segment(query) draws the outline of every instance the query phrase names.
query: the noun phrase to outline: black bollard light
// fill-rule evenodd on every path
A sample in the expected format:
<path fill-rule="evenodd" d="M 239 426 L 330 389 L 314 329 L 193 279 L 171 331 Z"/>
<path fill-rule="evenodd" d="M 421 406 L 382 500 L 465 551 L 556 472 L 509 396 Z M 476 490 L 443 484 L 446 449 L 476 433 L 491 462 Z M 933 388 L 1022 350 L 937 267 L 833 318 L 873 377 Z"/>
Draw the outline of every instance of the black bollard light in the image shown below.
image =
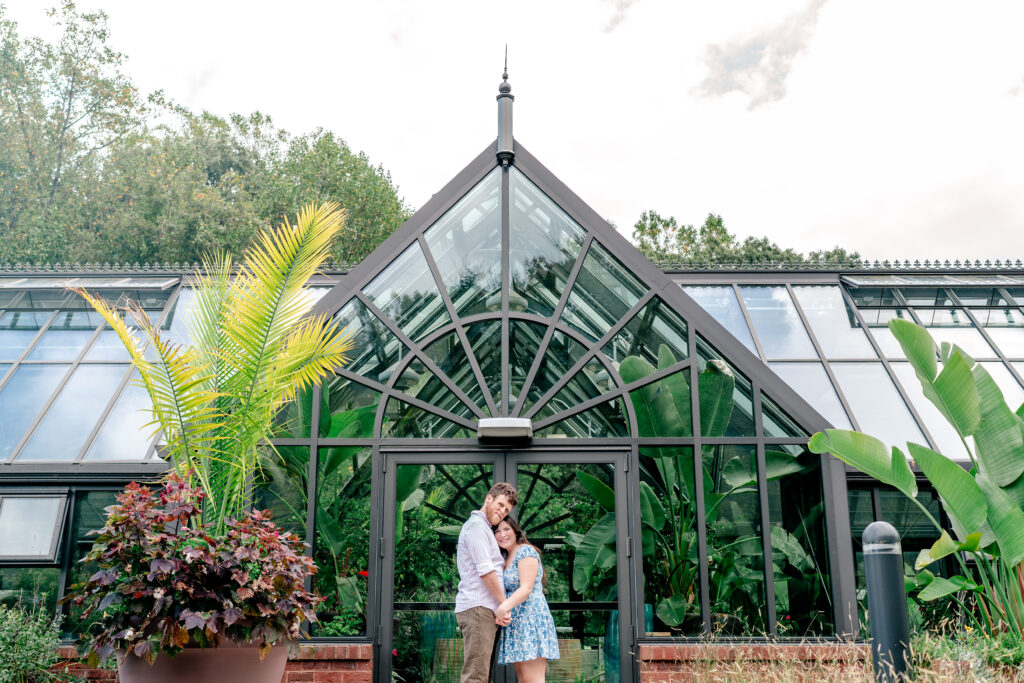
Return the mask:
<path fill-rule="evenodd" d="M 868 619 L 870 625 L 873 666 L 876 682 L 890 683 L 907 678 L 909 650 L 909 629 L 903 568 L 903 558 L 899 533 L 891 524 L 877 520 L 866 527 L 862 536 L 867 587 Z"/>

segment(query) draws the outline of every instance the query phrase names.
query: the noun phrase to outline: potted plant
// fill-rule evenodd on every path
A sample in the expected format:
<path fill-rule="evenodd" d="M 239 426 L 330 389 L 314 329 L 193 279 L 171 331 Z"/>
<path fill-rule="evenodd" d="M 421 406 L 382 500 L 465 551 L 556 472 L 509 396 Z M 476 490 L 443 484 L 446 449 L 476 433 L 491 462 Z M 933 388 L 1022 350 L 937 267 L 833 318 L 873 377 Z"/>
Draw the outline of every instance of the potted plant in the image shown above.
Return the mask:
<path fill-rule="evenodd" d="M 120 310 L 83 290 L 78 290 L 115 330 L 129 352 L 152 402 L 153 426 L 162 433 L 164 455 L 172 466 L 157 500 L 149 489 L 132 483 L 108 512 L 107 522 L 87 560 L 100 562 L 100 570 L 65 598 L 87 605 L 88 613 L 101 615 L 99 629 L 88 651 L 93 662 L 118 649 L 121 680 L 157 681 L 164 674 L 225 683 L 255 680 L 238 662 L 243 655 L 261 661 L 275 643 L 293 642 L 302 619 L 315 620 L 314 598 L 304 591 L 304 581 L 316 568 L 303 552 L 300 540 L 274 526 L 267 514 L 252 510 L 252 488 L 279 411 L 344 361 L 352 342 L 324 317 L 307 315 L 313 304 L 305 285 L 324 261 L 345 217 L 335 204 L 304 208 L 294 225 L 285 222 L 277 230 L 263 232 L 237 269 L 228 256 L 213 257 L 196 274 L 196 304 L 189 321 L 192 345 L 180 346 L 165 340 L 140 307 L 130 302 Z M 284 652 L 260 669 L 269 681 L 280 681 L 285 663 Z M 232 661 L 226 669 L 217 664 L 205 675 L 193 668 L 192 659 Z"/>

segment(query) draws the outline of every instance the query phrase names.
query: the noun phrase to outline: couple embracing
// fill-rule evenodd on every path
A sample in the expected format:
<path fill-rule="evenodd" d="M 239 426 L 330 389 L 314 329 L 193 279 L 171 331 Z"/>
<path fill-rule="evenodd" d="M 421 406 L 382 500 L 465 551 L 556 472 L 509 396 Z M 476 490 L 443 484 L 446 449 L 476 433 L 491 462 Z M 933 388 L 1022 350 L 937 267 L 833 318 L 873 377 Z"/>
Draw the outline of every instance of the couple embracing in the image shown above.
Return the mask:
<path fill-rule="evenodd" d="M 497 643 L 497 664 L 514 664 L 519 683 L 542 683 L 545 679 L 547 659 L 558 659 L 559 653 L 553 621 L 542 590 L 543 572 L 539 550 L 529 543 L 518 524 L 509 514 L 519 501 L 516 489 L 507 483 L 499 482 L 490 489 L 480 510 L 474 510 L 461 529 L 457 547 L 457 561 L 460 578 L 454 613 L 463 638 L 464 658 L 461 683 L 485 683 L 490 679 L 493 653 Z"/>

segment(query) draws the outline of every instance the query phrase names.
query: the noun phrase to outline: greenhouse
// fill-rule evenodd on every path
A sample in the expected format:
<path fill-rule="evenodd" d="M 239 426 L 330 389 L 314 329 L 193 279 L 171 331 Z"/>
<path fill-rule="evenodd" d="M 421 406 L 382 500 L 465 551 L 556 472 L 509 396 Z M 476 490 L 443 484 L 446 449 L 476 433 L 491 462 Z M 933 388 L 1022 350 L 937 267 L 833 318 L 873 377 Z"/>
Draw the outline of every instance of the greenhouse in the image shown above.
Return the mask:
<path fill-rule="evenodd" d="M 316 310 L 334 317 L 356 341 L 347 364 L 283 412 L 254 491 L 279 523 L 305 537 L 319 569 L 311 588 L 325 599 L 309 634 L 319 642 L 373 644 L 375 680 L 456 680 L 462 654 L 452 610 L 458 576 L 453 555 L 459 527 L 497 480 L 519 488 L 518 520 L 543 554 L 550 602 L 563 655 L 548 673 L 552 680 L 638 680 L 638 645 L 689 641 L 713 634 L 728 640 L 834 638 L 858 636 L 859 536 L 867 522 L 883 518 L 899 526 L 909 558 L 936 535 L 901 496 L 806 448 L 810 434 L 830 426 L 863 430 L 893 444 L 915 441 L 956 457 L 960 442 L 925 396 L 886 323 L 893 318 L 911 319 L 964 349 L 988 370 L 1012 405 L 1024 402 L 1024 269 L 1018 264 L 884 264 L 856 267 L 661 268 L 651 263 L 511 136 L 511 96 L 501 102 L 499 136 L 366 260 L 350 268 L 326 271 L 312 281 Z M 82 287 L 114 303 L 132 299 L 176 342 L 189 342 L 186 320 L 195 298 L 187 268 L 108 267 L 11 268 L 0 273 L 0 598 L 65 611 L 69 639 L 83 627 L 81 617 L 55 601 L 89 570 L 80 564 L 106 508 L 126 482 L 155 480 L 167 467 L 145 411 L 148 404 L 117 336 L 71 287 Z M 923 488 L 921 495 L 938 511 L 938 501 Z"/>

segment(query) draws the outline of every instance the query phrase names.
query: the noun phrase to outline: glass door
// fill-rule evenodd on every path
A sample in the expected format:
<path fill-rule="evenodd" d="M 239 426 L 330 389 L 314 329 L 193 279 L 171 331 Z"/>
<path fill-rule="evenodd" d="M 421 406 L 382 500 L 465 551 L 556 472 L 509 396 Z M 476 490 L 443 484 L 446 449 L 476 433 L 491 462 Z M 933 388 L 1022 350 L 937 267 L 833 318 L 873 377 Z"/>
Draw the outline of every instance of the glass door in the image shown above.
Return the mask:
<path fill-rule="evenodd" d="M 458 683 L 462 666 L 462 643 L 453 612 L 459 579 L 456 561 L 456 545 L 460 528 L 472 511 L 481 507 L 489 489 L 504 473 L 503 453 L 465 453 L 454 457 L 430 454 L 384 454 L 385 493 L 384 538 L 381 547 L 383 565 L 381 643 L 378 680 L 399 680 L 405 683 Z"/>
<path fill-rule="evenodd" d="M 484 453 L 384 453 L 384 504 L 382 556 L 380 655 L 377 661 L 378 680 L 400 680 L 406 683 L 454 683 L 459 681 L 463 659 L 462 646 L 453 611 L 459 578 L 455 558 L 459 530 L 472 511 L 480 508 L 490 487 L 497 481 L 509 481 L 519 490 L 519 504 L 514 513 L 529 539 L 541 552 L 545 577 L 544 592 L 555 622 L 560 652 L 559 660 L 549 662 L 546 680 L 557 683 L 572 682 L 616 683 L 633 680 L 629 577 L 626 553 L 625 452 L 613 451 L 585 454 L 524 451 Z M 516 680 L 513 666 L 497 667 L 494 674 L 497 682 Z"/>

